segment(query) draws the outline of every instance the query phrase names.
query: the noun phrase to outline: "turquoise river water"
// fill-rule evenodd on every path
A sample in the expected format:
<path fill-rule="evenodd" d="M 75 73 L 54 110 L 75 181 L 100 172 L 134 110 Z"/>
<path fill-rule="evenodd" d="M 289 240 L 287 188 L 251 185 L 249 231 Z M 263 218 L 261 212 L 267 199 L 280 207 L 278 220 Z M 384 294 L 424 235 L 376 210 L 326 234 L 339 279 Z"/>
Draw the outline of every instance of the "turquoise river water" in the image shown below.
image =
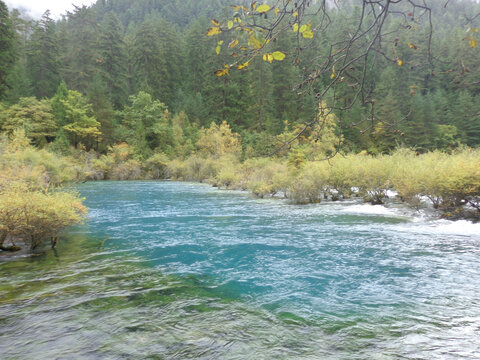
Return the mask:
<path fill-rule="evenodd" d="M 82 184 L 79 188 L 90 210 L 89 221 L 84 225 L 73 228 L 61 240 L 56 250 L 45 249 L 32 256 L 0 257 L 0 359 L 383 359 L 480 359 L 480 224 L 431 219 L 407 209 L 366 205 L 353 201 L 296 206 L 280 199 L 257 199 L 246 193 L 218 190 L 205 185 L 171 182 L 99 182 Z"/>

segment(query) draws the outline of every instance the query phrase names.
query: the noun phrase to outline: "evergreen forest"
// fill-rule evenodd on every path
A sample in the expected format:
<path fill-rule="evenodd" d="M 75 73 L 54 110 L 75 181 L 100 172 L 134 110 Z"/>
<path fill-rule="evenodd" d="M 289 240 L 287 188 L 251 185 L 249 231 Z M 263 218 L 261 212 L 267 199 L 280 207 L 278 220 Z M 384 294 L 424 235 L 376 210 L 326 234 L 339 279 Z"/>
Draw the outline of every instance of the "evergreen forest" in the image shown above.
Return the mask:
<path fill-rule="evenodd" d="M 182 131 L 194 145 L 193 130 L 226 121 L 233 130 L 241 135 L 243 148 L 258 156 L 268 155 L 277 146 L 275 136 L 314 119 L 318 110 L 314 92 L 299 94 L 294 88 L 300 83 L 309 59 L 329 50 L 329 44 L 342 37 L 357 22 L 355 2 L 331 12 L 332 24 L 324 33 L 309 40 L 298 60 L 294 54 L 298 46 L 296 38 L 287 30 L 278 36 L 274 47 L 287 55 L 283 61 L 263 61 L 261 57 L 254 58 L 248 68 L 229 72 L 228 76 L 218 77 L 213 74 L 231 60 L 226 44 L 232 45 L 232 34 L 223 32 L 218 56 L 216 52 L 218 39 L 204 35 L 212 25 L 211 19 L 225 19 L 233 13 L 230 0 L 200 0 L 196 1 L 162 0 L 146 1 L 100 0 L 90 7 L 77 7 L 57 21 L 51 18 L 47 10 L 40 20 L 30 19 L 18 11 L 1 4 L 1 23 L 0 96 L 1 102 L 0 129 L 7 134 L 22 125 L 30 139 L 42 147 L 57 142 L 76 146 L 80 143 L 104 154 L 114 143 L 125 142 L 133 145 L 140 156 L 146 157 L 157 151 L 172 155 L 176 141 L 171 117 L 182 113 Z M 375 103 L 375 115 L 370 117 L 370 109 L 358 101 L 347 111 L 333 109 L 340 125 L 336 131 L 342 138 L 341 150 L 357 152 L 364 150 L 371 154 L 385 154 L 400 146 L 412 148 L 419 152 L 437 149 L 448 150 L 462 146 L 475 147 L 480 144 L 480 111 L 479 52 L 476 46 L 476 18 L 469 22 L 468 15 L 480 12 L 480 5 L 470 0 L 449 1 L 447 6 L 440 1 L 431 3 L 433 32 L 428 57 L 426 52 L 428 45 L 427 26 L 420 21 L 416 29 L 399 33 L 392 44 L 384 44 L 388 51 L 393 48 L 401 62 L 379 59 L 370 74 L 369 91 Z M 391 15 L 384 26 L 395 29 L 399 20 Z M 353 95 L 347 90 L 339 90 L 338 98 L 343 102 Z M 140 123 L 138 107 L 150 113 Z M 326 76 L 315 85 L 321 88 L 330 78 Z M 37 113 L 34 119 L 24 113 Z M 434 69 L 429 65 L 428 58 L 434 62 Z"/>

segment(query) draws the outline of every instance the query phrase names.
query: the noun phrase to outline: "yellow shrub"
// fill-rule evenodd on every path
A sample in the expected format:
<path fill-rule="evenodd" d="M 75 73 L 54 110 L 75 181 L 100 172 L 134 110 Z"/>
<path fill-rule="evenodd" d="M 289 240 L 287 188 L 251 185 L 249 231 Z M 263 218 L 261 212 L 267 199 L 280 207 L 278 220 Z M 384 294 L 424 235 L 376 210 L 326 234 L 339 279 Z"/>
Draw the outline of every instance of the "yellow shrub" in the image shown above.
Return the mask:
<path fill-rule="evenodd" d="M 110 173 L 109 178 L 115 180 L 136 180 L 140 179 L 142 174 L 141 171 L 141 165 L 139 161 L 132 159 L 120 163 L 116 165 L 112 168 Z"/>
<path fill-rule="evenodd" d="M 244 189 L 248 189 L 258 196 L 263 197 L 268 194 L 274 195 L 281 191 L 285 192 L 288 182 L 287 178 L 289 172 L 287 164 L 281 161 L 265 158 L 258 158 L 254 159 L 249 159 L 243 163 L 241 172 L 242 176 L 239 186 Z"/>
<path fill-rule="evenodd" d="M 356 164 L 359 156 L 351 155 L 344 156 L 338 155 L 331 160 L 332 167 L 329 172 L 328 182 L 331 192 L 332 200 L 337 200 L 341 198 L 349 198 L 352 194 L 352 188 L 355 187 L 353 175 L 356 168 Z"/>
<path fill-rule="evenodd" d="M 387 192 L 391 187 L 391 182 L 392 170 L 390 164 L 390 157 L 386 156 L 379 156 L 375 157 L 367 156 L 357 156 L 357 160 L 354 164 L 352 178 L 352 182 L 359 190 L 359 194 L 363 196 L 365 200 L 374 204 L 382 204 L 387 196 Z"/>
<path fill-rule="evenodd" d="M 166 176 L 168 163 L 169 161 L 167 156 L 163 153 L 159 153 L 152 156 L 145 161 L 143 165 L 144 168 L 147 173 L 147 176 L 151 179 L 164 179 Z"/>
<path fill-rule="evenodd" d="M 208 129 L 202 129 L 197 144 L 200 154 L 209 156 L 218 157 L 230 154 L 237 156 L 241 155 L 241 139 L 239 134 L 232 132 L 228 124 L 224 121 L 220 126 L 212 122 Z"/>
<path fill-rule="evenodd" d="M 186 172 L 187 167 L 186 162 L 178 159 L 174 159 L 167 164 L 166 173 L 167 178 L 174 180 L 184 180 Z"/>
<path fill-rule="evenodd" d="M 82 222 L 87 212 L 87 208 L 82 205 L 82 200 L 75 192 L 53 192 L 49 193 L 41 190 L 29 190 L 28 186 L 21 181 L 12 181 L 0 191 L 0 233 L 3 240 L 8 236 L 15 238 L 21 238 L 33 249 L 40 245 L 43 240 L 50 236 L 57 236 L 60 231 L 69 226 Z"/>
<path fill-rule="evenodd" d="M 308 162 L 304 167 L 299 175 L 291 181 L 288 187 L 288 196 L 296 203 L 302 204 L 305 203 L 316 203 L 321 201 L 322 197 L 324 197 L 328 187 L 329 166 L 327 162 L 321 161 L 323 162 Z"/>

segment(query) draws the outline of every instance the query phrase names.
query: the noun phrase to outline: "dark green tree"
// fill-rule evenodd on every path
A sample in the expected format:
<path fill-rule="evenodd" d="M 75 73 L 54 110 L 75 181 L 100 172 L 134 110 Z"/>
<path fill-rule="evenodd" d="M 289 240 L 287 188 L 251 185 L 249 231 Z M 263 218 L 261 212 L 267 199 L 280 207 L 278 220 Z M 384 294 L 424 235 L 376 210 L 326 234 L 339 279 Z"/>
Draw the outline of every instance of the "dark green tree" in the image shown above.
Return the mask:
<path fill-rule="evenodd" d="M 59 55 L 55 30 L 55 22 L 50 16 L 50 11 L 47 10 L 43 15 L 40 21 L 36 23 L 33 29 L 33 33 L 29 42 L 27 50 L 27 68 L 29 73 L 34 95 L 39 99 L 53 96 L 60 82 L 59 65 L 58 59 Z"/>
<path fill-rule="evenodd" d="M 6 90 L 10 87 L 7 81 L 7 77 L 12 69 L 16 59 L 15 48 L 16 35 L 7 6 L 2 0 L 0 0 L 0 99 L 2 98 Z"/>
<path fill-rule="evenodd" d="M 98 47 L 100 58 L 99 66 L 101 79 L 105 84 L 107 89 L 108 97 L 115 109 L 120 109 L 126 102 L 128 95 L 128 86 L 127 53 L 125 44 L 123 38 L 123 27 L 114 12 L 108 12 L 103 20 L 102 25 L 100 30 Z"/>
<path fill-rule="evenodd" d="M 87 92 L 88 103 L 91 104 L 93 117 L 100 123 L 100 131 L 102 134 L 100 141 L 98 151 L 105 151 L 110 146 L 114 144 L 116 140 L 114 136 L 115 116 L 115 111 L 107 95 L 109 93 L 104 82 L 101 79 L 99 74 L 90 83 Z"/>
<path fill-rule="evenodd" d="M 133 73 L 135 84 L 135 89 L 148 92 L 155 98 L 163 102 L 169 106 L 172 106 L 177 86 L 182 82 L 179 65 L 182 61 L 182 57 L 180 51 L 179 40 L 182 37 L 173 29 L 173 25 L 161 19 L 153 18 L 142 23 L 136 33 L 133 47 L 134 59 Z"/>
<path fill-rule="evenodd" d="M 60 26 L 64 32 L 66 37 L 62 39 L 63 48 L 61 49 L 64 55 L 62 60 L 63 64 L 62 78 L 67 82 L 69 88 L 79 91 L 84 95 L 86 95 L 89 83 L 97 72 L 101 61 L 97 48 L 98 24 L 96 20 L 94 10 L 85 6 L 80 7 L 76 7 L 72 13 L 68 13 L 66 26 Z"/>

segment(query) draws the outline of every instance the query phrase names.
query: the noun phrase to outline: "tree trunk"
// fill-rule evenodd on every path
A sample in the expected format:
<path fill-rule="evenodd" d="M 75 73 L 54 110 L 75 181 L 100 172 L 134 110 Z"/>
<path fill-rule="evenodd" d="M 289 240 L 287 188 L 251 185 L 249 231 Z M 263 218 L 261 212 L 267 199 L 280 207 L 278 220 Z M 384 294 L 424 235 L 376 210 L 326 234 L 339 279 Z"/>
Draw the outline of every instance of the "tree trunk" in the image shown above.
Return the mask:
<path fill-rule="evenodd" d="M 3 248 L 4 241 L 5 241 L 7 236 L 7 232 L 6 231 L 2 231 L 1 233 L 0 231 L 0 248 Z"/>
<path fill-rule="evenodd" d="M 5 251 L 9 251 L 13 252 L 21 250 L 22 249 L 14 244 L 13 244 L 10 246 L 4 246 L 4 243 L 7 237 L 7 233 L 8 232 L 4 231 L 0 233 L 0 250 Z"/>

